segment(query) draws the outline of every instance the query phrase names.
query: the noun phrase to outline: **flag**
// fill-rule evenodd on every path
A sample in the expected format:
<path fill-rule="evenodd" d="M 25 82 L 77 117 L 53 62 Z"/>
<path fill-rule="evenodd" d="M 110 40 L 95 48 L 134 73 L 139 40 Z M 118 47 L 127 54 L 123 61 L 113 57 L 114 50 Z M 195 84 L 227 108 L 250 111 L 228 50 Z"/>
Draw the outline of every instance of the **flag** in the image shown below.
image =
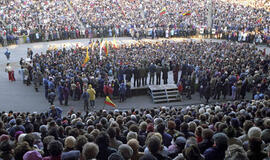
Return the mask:
<path fill-rule="evenodd" d="M 191 15 L 191 12 L 189 11 L 182 14 L 184 16 Z"/>
<path fill-rule="evenodd" d="M 164 15 L 166 12 L 166 7 L 164 7 L 160 12 L 160 16 Z"/>
<path fill-rule="evenodd" d="M 262 19 L 262 17 L 258 19 L 257 22 L 257 23 L 261 23 Z"/>
<path fill-rule="evenodd" d="M 104 51 L 106 56 L 108 56 L 108 49 L 109 51 L 108 41 L 106 39 L 105 44 L 103 47 Z"/>
<path fill-rule="evenodd" d="M 84 67 L 86 63 L 90 60 L 88 51 L 88 47 L 87 46 L 87 51 L 86 56 L 84 61 L 83 66 Z"/>
<path fill-rule="evenodd" d="M 111 100 L 107 95 L 104 103 L 110 106 L 115 107 L 117 106 L 111 101 Z"/>
<path fill-rule="evenodd" d="M 101 43 L 100 41 L 100 55 L 99 53 L 100 59 L 102 59 L 102 49 L 104 45 L 104 42 L 106 41 L 102 41 Z"/>
<path fill-rule="evenodd" d="M 113 38 L 113 42 L 112 42 L 114 50 L 115 49 L 119 48 L 118 47 L 115 39 L 115 35 Z"/>

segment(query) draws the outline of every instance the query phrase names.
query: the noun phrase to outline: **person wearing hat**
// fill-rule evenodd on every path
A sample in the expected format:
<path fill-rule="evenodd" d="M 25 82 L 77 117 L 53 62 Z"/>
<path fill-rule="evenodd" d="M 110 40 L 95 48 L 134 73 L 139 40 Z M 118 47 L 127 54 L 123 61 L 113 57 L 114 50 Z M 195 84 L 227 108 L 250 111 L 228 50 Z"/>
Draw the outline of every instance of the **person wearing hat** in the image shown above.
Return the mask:
<path fill-rule="evenodd" d="M 171 158 L 175 158 L 179 153 L 183 153 L 182 152 L 185 147 L 186 142 L 186 138 L 185 138 L 181 136 L 179 136 L 179 138 L 178 136 L 172 145 L 168 147 L 169 157 Z"/>
<path fill-rule="evenodd" d="M 228 138 L 226 134 L 222 133 L 217 133 L 213 136 L 214 142 L 214 143 L 213 147 L 207 149 L 203 154 L 205 158 L 205 160 L 224 160 L 225 156 L 225 151 L 227 150 L 228 144 Z"/>
<path fill-rule="evenodd" d="M 34 150 L 33 151 L 29 151 L 24 154 L 23 156 L 23 160 L 42 160 L 42 156 L 41 155 L 38 151 Z"/>

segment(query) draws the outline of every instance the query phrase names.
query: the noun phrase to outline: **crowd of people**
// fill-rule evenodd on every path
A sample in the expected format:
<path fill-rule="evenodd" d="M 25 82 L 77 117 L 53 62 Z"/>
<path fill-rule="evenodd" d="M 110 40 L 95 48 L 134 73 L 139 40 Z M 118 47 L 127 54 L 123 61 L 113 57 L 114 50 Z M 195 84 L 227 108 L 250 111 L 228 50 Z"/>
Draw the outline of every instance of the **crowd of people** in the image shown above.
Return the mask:
<path fill-rule="evenodd" d="M 270 157 L 270 138 L 269 100 L 267 96 L 262 100 L 253 100 L 229 101 L 224 103 L 220 103 L 207 105 L 203 104 L 184 107 L 164 107 L 149 109 L 142 108 L 123 111 L 116 109 L 112 111 L 103 110 L 84 113 L 75 112 L 71 109 L 67 114 L 63 114 L 60 108 L 53 105 L 49 108 L 48 112 L 41 113 L 17 112 L 10 111 L 0 113 L 0 159 L 5 160 L 89 160 L 95 159 L 100 160 L 208 160 L 268 160 Z"/>
<path fill-rule="evenodd" d="M 89 61 L 84 64 L 86 53 L 86 47 L 80 47 L 68 49 L 64 47 L 63 48 L 48 50 L 46 53 L 34 54 L 32 50 L 28 48 L 28 59 L 21 59 L 19 73 L 21 78 L 26 85 L 33 83 L 37 92 L 42 84 L 45 89 L 45 96 L 52 105 L 57 96 L 60 104 L 68 105 L 69 99 L 76 100 L 84 99 L 86 110 L 89 104 L 87 99 L 91 98 L 93 102 L 97 97 L 121 98 L 120 101 L 124 101 L 127 97 L 131 96 L 131 88 L 136 87 L 147 87 L 147 85 L 153 85 L 168 84 L 168 79 L 171 79 L 178 86 L 180 95 L 186 95 L 190 100 L 194 93 L 199 93 L 201 98 L 208 102 L 210 98 L 217 99 L 227 99 L 234 100 L 245 99 L 248 92 L 252 93 L 252 99 L 260 99 L 270 95 L 269 61 L 269 55 L 262 50 L 258 50 L 255 45 L 227 42 L 186 41 L 182 42 L 172 41 L 138 41 L 132 44 L 122 44 L 116 46 L 108 42 L 109 50 L 107 55 L 100 46 L 104 42 L 94 41 L 90 41 L 88 49 Z M 95 91 L 90 93 L 91 88 Z M 94 101 L 91 106 L 95 106 Z"/>
<path fill-rule="evenodd" d="M 16 41 L 18 35 L 24 35 L 24 40 L 28 42 L 47 41 L 65 39 L 117 36 L 130 36 L 140 38 L 147 36 L 158 37 L 190 36 L 199 33 L 208 35 L 212 34 L 214 38 L 232 39 L 230 37 L 238 37 L 234 40 L 240 41 L 262 43 L 268 43 L 269 39 L 269 8 L 266 7 L 269 2 L 262 0 L 258 1 L 256 7 L 239 3 L 229 0 L 213 0 L 213 10 L 212 12 L 213 30 L 209 31 L 207 27 L 208 8 L 209 4 L 203 0 L 186 0 L 180 1 L 176 0 L 170 1 L 130 0 L 120 1 L 116 0 L 94 1 L 71 0 L 67 1 L 63 0 L 53 0 L 49 1 L 45 0 L 38 1 L 28 0 L 4 0 L 0 2 L 1 6 L 0 15 L 0 41 L 3 45 L 5 39 L 10 43 Z M 160 14 L 165 7 L 165 14 Z M 81 26 L 80 20 L 85 25 Z"/>

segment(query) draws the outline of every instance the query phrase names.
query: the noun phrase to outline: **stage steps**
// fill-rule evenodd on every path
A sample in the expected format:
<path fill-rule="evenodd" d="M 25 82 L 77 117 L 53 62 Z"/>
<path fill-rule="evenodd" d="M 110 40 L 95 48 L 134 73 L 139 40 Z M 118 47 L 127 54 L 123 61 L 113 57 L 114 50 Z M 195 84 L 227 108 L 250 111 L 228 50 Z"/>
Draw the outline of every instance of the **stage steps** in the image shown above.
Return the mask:
<path fill-rule="evenodd" d="M 154 103 L 164 103 L 180 101 L 178 93 L 178 89 L 176 85 L 174 84 L 168 84 L 164 85 L 149 85 L 150 94 Z"/>

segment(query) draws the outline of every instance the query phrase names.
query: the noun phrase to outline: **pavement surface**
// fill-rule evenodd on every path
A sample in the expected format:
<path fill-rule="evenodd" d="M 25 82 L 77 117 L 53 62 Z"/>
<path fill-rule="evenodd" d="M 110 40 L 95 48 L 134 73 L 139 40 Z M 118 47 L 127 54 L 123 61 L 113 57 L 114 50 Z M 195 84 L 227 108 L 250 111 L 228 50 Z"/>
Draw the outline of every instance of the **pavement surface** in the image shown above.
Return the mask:
<path fill-rule="evenodd" d="M 45 98 L 44 89 L 41 85 L 39 92 L 35 92 L 34 87 L 24 85 L 21 80 L 18 73 L 19 65 L 19 61 L 21 57 L 26 59 L 27 48 L 32 48 L 34 54 L 37 53 L 44 52 L 50 47 L 54 47 L 61 48 L 65 45 L 67 48 L 74 47 L 78 44 L 80 46 L 84 46 L 89 43 L 89 39 L 80 39 L 76 40 L 69 40 L 49 42 L 44 42 L 27 44 L 7 46 L 11 53 L 10 61 L 7 60 L 4 54 L 6 47 L 0 49 L 0 111 L 8 111 L 12 110 L 16 112 L 43 112 L 47 111 L 50 106 L 48 102 Z M 123 110 L 127 110 L 131 108 L 148 108 L 164 106 L 184 106 L 203 103 L 206 101 L 201 99 L 200 101 L 199 94 L 192 95 L 192 100 L 184 98 L 182 102 L 164 103 L 154 104 L 150 96 L 149 95 L 141 96 L 137 96 L 129 98 L 123 103 L 119 103 L 118 100 L 113 100 L 117 105 L 119 109 Z M 83 101 L 74 101 L 70 100 L 68 106 L 61 106 L 64 112 L 64 113 L 68 111 L 73 107 L 75 111 L 83 111 Z M 3 71 L 8 61 L 12 66 L 15 70 L 16 82 L 9 82 L 7 73 Z M 104 105 L 104 98 L 98 97 L 96 100 L 96 107 L 90 110 L 101 110 L 99 109 L 113 110 L 114 108 Z M 136 41 L 129 38 L 116 38 L 117 43 L 136 43 Z M 259 49 L 263 49 L 266 48 L 266 53 L 270 54 L 270 48 L 267 48 L 264 46 L 258 46 Z M 189 39 L 177 38 L 179 39 L 171 39 L 176 41 L 191 40 Z M 59 103 L 56 98 L 55 105 L 59 106 Z M 216 101 L 211 99 L 209 103 L 214 103 L 218 101 Z M 172 79 L 169 79 L 169 83 L 173 83 Z M 248 98 L 252 98 L 250 94 L 248 94 Z M 112 40 L 112 38 L 108 38 L 107 40 Z M 199 39 L 193 39 L 196 40 L 201 40 Z M 215 41 L 220 41 L 218 40 L 212 40 Z M 159 39 L 158 41 L 163 40 Z"/>

